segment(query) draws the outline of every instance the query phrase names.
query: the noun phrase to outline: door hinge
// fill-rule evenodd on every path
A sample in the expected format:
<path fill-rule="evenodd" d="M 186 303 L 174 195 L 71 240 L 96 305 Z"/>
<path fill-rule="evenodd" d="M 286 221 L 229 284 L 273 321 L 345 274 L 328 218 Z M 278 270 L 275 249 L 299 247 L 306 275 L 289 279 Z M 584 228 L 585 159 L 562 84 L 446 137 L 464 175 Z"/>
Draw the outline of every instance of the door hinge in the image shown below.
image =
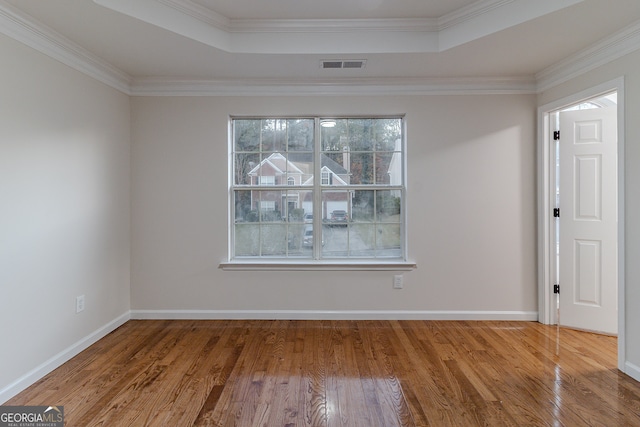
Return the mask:
<path fill-rule="evenodd" d="M 560 285 L 558 284 L 554 284 L 553 291 L 554 294 L 559 294 L 560 292 Z"/>
<path fill-rule="evenodd" d="M 555 218 L 559 218 L 560 216 L 560 208 L 554 208 L 553 211 L 553 217 Z"/>
<path fill-rule="evenodd" d="M 553 133 L 553 137 L 554 141 L 556 141 L 560 140 L 560 131 L 554 131 Z"/>

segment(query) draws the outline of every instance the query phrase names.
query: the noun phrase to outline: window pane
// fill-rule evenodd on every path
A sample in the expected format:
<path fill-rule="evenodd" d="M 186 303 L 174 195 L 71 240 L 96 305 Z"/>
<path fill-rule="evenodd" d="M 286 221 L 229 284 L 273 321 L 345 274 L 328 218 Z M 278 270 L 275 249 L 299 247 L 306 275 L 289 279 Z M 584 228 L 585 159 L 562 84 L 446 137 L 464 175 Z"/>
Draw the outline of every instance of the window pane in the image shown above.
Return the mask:
<path fill-rule="evenodd" d="M 282 218 L 291 223 L 303 223 L 305 211 L 304 208 L 305 197 L 312 197 L 310 191 L 287 190 L 282 192 L 282 211 L 283 213 Z M 312 202 L 309 201 L 310 207 Z M 311 207 L 310 210 L 312 212 Z"/>
<path fill-rule="evenodd" d="M 267 151 L 286 152 L 287 148 L 288 120 L 282 119 L 275 120 L 274 137 L 274 143 L 273 148 L 265 150 L 263 151 Z"/>
<path fill-rule="evenodd" d="M 288 177 L 293 177 L 294 179 L 295 185 L 313 185 L 313 174 L 314 166 L 313 168 L 314 156 L 312 152 L 296 152 L 292 153 L 288 153 L 287 156 L 286 172 Z"/>
<path fill-rule="evenodd" d="M 376 120 L 372 119 L 349 119 L 347 130 L 349 137 L 349 144 L 351 151 L 373 151 L 375 145 L 374 132 Z"/>
<path fill-rule="evenodd" d="M 338 227 L 325 223 L 322 227 L 322 233 L 325 243 L 322 247 L 322 256 L 326 258 L 343 258 L 348 256 L 349 241 L 348 234 L 348 226 Z"/>
<path fill-rule="evenodd" d="M 285 162 L 283 154 L 278 153 L 263 153 L 261 156 L 261 162 L 251 172 L 252 177 L 251 182 L 252 185 L 273 185 L 280 184 L 276 182 L 276 175 L 281 175 L 280 167 L 284 167 Z"/>
<path fill-rule="evenodd" d="M 257 213 L 254 209 L 253 211 L 252 202 L 252 191 L 235 191 L 234 194 L 235 218 L 235 223 L 246 222 L 256 222 L 260 219 Z"/>
<path fill-rule="evenodd" d="M 388 165 L 386 165 L 386 172 L 388 176 L 388 182 L 384 182 L 387 184 L 397 186 L 403 186 L 403 156 L 401 152 L 393 152 L 388 160 Z M 385 171 L 380 170 L 380 174 Z"/>
<path fill-rule="evenodd" d="M 371 190 L 364 191 L 354 191 L 352 214 L 352 221 L 357 222 L 370 222 L 374 221 L 375 205 L 375 192 Z"/>
<path fill-rule="evenodd" d="M 376 246 L 377 252 L 377 257 L 398 257 L 402 255 L 401 246 L 401 228 L 400 224 L 378 224 L 377 227 Z"/>
<path fill-rule="evenodd" d="M 337 124 L 333 127 L 321 127 L 321 150 L 328 152 L 342 152 L 345 147 L 348 147 L 348 119 L 338 119 L 333 121 Z"/>
<path fill-rule="evenodd" d="M 323 222 L 328 222 L 334 225 L 346 225 L 349 221 L 351 209 L 351 192 L 346 190 L 324 190 L 322 193 L 322 218 Z"/>
<path fill-rule="evenodd" d="M 251 177 L 255 175 L 257 171 L 256 169 L 259 165 L 260 158 L 259 154 L 253 154 L 241 153 L 239 154 L 235 154 L 234 159 L 234 180 L 236 185 L 248 185 L 252 184 Z"/>
<path fill-rule="evenodd" d="M 234 238 L 235 256 L 259 256 L 260 254 L 259 248 L 260 238 L 260 225 L 257 223 L 235 223 Z"/>
<path fill-rule="evenodd" d="M 377 191 L 376 205 L 377 221 L 382 222 L 391 222 L 400 223 L 401 219 L 400 215 L 401 213 L 401 192 L 398 190 L 391 190 L 387 191 Z"/>
<path fill-rule="evenodd" d="M 306 224 L 310 224 L 313 223 L 313 217 L 314 213 L 313 204 L 313 191 L 308 190 L 304 190 L 296 191 L 291 190 L 288 193 L 290 200 L 295 196 L 296 198 L 296 212 L 298 212 L 295 217 L 295 222 L 302 222 Z"/>
<path fill-rule="evenodd" d="M 259 150 L 263 152 L 286 152 L 287 138 L 288 120 L 284 119 L 263 119 L 261 120 L 255 120 L 255 124 L 252 125 L 252 128 L 260 127 L 259 136 L 260 145 Z"/>
<path fill-rule="evenodd" d="M 314 126 L 314 119 L 292 119 L 288 121 L 288 151 L 306 151 L 313 152 Z"/>
<path fill-rule="evenodd" d="M 375 224 L 359 223 L 355 223 L 350 227 L 349 240 L 349 256 L 354 257 L 371 257 L 375 256 L 376 239 L 375 230 Z"/>
<path fill-rule="evenodd" d="M 374 184 L 373 176 L 374 172 L 373 153 L 354 153 L 352 152 L 350 156 L 350 160 L 351 184 Z"/>
<path fill-rule="evenodd" d="M 253 208 L 259 211 L 260 222 L 278 222 L 282 221 L 282 192 L 275 190 L 266 190 L 264 191 L 256 190 L 252 192 Z"/>
<path fill-rule="evenodd" d="M 234 139 L 234 151 L 238 152 L 239 151 L 256 152 L 260 150 L 261 128 L 261 120 L 247 120 L 237 119 L 233 121 Z"/>
<path fill-rule="evenodd" d="M 273 255 L 284 256 L 287 252 L 287 224 L 281 223 L 283 224 L 263 224 L 261 227 L 261 254 L 264 256 L 275 256 Z"/>
<path fill-rule="evenodd" d="M 391 174 L 397 174 L 398 176 L 393 178 L 397 183 L 394 185 L 400 185 L 401 183 L 397 181 L 397 178 L 401 178 L 401 161 L 394 162 L 394 155 L 398 154 L 396 158 L 400 159 L 400 153 L 386 152 L 377 152 L 375 155 L 375 183 L 378 185 L 387 185 L 391 184 Z"/>
<path fill-rule="evenodd" d="M 288 255 L 291 257 L 312 257 L 312 249 L 313 231 L 312 226 L 299 223 L 295 223 L 293 224 L 289 224 L 288 231 Z M 311 230 L 311 239 L 309 242 L 308 239 L 307 230 Z"/>
<path fill-rule="evenodd" d="M 348 159 L 348 152 L 339 153 L 322 153 L 322 160 L 321 171 L 323 180 L 321 185 L 329 185 L 336 186 L 351 184 L 351 176 L 348 167 L 349 164 Z"/>
<path fill-rule="evenodd" d="M 275 151 L 275 147 L 276 145 L 275 140 L 276 134 L 275 130 L 276 126 L 276 120 L 272 119 L 263 119 L 261 122 L 261 145 L 260 150 L 264 152 L 271 152 Z"/>
<path fill-rule="evenodd" d="M 402 120 L 398 118 L 391 118 L 389 119 L 377 119 L 375 123 L 375 131 L 376 151 L 402 151 L 402 147 L 401 143 L 402 139 Z"/>

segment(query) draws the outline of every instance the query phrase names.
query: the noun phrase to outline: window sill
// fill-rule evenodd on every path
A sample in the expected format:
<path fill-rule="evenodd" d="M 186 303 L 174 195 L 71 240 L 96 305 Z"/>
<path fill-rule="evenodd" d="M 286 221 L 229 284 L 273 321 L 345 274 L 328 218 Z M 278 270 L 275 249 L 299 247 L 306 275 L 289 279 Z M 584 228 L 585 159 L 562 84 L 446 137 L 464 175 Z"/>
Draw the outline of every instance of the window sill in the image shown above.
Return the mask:
<path fill-rule="evenodd" d="M 220 262 L 219 268 L 226 271 L 410 271 L 416 269 L 418 265 L 414 262 L 404 261 L 392 261 L 338 262 L 325 261 L 319 262 L 312 262 L 306 261 L 302 262 L 282 261 L 253 261 L 255 260 Z"/>

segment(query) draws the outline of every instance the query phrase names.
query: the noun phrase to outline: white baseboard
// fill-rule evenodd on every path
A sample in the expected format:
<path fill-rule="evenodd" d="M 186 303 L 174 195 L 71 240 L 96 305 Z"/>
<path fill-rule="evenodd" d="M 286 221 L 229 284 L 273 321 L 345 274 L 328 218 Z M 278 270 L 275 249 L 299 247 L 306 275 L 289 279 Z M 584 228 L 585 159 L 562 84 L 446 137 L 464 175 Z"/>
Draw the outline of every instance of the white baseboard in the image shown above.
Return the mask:
<path fill-rule="evenodd" d="M 131 310 L 131 319 L 188 319 L 192 320 L 235 319 L 263 319 L 268 320 L 272 319 L 299 320 L 486 320 L 538 321 L 538 312 L 510 311 L 415 311 L 365 310 L 333 311 L 311 310 Z"/>
<path fill-rule="evenodd" d="M 67 348 L 24 375 L 12 383 L 0 390 L 0 402 L 5 402 L 52 371 L 84 350 L 120 326 L 127 322 L 130 318 L 130 311 L 123 314 Z"/>
<path fill-rule="evenodd" d="M 625 370 L 624 372 L 635 380 L 640 382 L 640 367 L 627 361 L 624 365 L 625 366 Z"/>

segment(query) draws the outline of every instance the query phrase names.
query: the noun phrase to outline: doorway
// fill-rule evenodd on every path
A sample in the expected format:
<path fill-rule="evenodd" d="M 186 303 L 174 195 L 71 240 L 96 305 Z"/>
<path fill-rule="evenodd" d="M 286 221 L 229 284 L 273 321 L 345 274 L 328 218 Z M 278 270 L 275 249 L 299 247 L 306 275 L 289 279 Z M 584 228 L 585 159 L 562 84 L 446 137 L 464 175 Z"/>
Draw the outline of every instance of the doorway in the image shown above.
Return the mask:
<path fill-rule="evenodd" d="M 624 364 L 624 244 L 624 170 L 624 102 L 623 79 L 620 78 L 539 108 L 539 148 L 538 152 L 539 178 L 539 322 L 547 324 L 554 324 L 618 335 L 618 367 L 623 370 Z M 596 232 L 604 217 L 608 218 L 609 236 L 603 240 Z M 603 144 L 599 141 L 605 136 L 611 145 L 611 125 L 613 129 L 613 147 L 608 154 L 598 151 Z M 602 117 L 608 111 L 612 113 L 612 124 L 604 125 Z M 608 314 L 599 314 L 598 310 L 604 305 L 609 310 Z M 608 315 L 610 320 L 599 322 L 597 317 Z M 610 131 L 607 137 L 603 133 L 608 125 Z M 553 292 L 558 284 L 559 294 Z"/>

